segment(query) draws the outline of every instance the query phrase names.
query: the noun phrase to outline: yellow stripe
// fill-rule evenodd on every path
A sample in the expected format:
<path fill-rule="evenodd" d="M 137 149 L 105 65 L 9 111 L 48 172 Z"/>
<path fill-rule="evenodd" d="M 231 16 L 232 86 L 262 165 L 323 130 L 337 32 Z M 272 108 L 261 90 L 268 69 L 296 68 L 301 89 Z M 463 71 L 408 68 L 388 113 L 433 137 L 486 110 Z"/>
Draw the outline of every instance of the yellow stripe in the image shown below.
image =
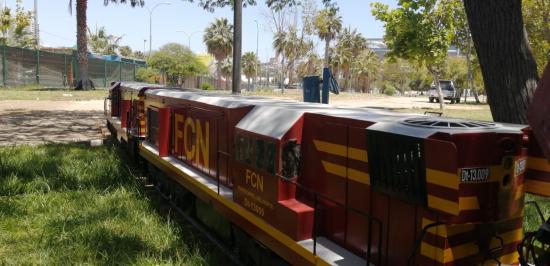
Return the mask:
<path fill-rule="evenodd" d="M 524 182 L 525 188 L 525 192 L 545 196 L 550 196 L 550 182 L 544 182 L 536 180 L 528 179 Z"/>
<path fill-rule="evenodd" d="M 500 257 L 499 260 L 502 263 L 500 264 L 508 265 L 517 264 L 519 261 L 519 256 L 518 252 L 514 250 L 507 254 Z M 484 264 L 485 265 L 495 265 L 495 262 L 493 261 L 489 261 Z"/>
<path fill-rule="evenodd" d="M 503 244 L 506 245 L 512 243 L 521 241 L 523 237 L 523 228 L 520 228 L 500 234 L 500 236 L 503 240 Z M 500 240 L 493 238 L 491 241 L 491 243 L 490 247 L 493 248 L 500 246 Z"/>
<path fill-rule="evenodd" d="M 368 161 L 368 155 L 367 150 L 350 147 L 348 149 L 348 157 L 351 159 L 367 163 Z"/>
<path fill-rule="evenodd" d="M 343 157 L 347 157 L 347 147 L 344 145 L 336 144 L 328 142 L 316 140 L 313 140 L 315 146 L 317 150 L 323 152 Z"/>
<path fill-rule="evenodd" d="M 364 172 L 360 171 L 350 168 L 348 168 L 348 178 L 357 182 L 362 183 L 368 185 L 370 185 L 370 178 L 369 174 Z"/>
<path fill-rule="evenodd" d="M 444 199 L 432 195 L 428 195 L 428 207 L 445 212 L 450 214 L 457 215 L 459 214 L 459 207 L 458 203 Z"/>
<path fill-rule="evenodd" d="M 285 245 L 290 249 L 292 249 L 302 257 L 311 263 L 317 265 L 327 265 L 327 263 L 319 257 L 314 255 L 308 250 L 286 235 L 280 231 L 265 222 L 265 221 L 251 213 L 239 205 L 232 201 L 226 199 L 197 180 L 187 175 L 170 163 L 158 158 L 156 155 L 142 146 L 140 146 L 141 154 L 147 159 L 152 162 L 158 162 L 173 172 L 178 174 L 178 176 L 183 178 L 188 182 L 192 183 L 196 187 L 200 189 L 216 200 L 232 210 L 245 219 L 249 221 L 261 229 L 265 234 L 269 235 Z"/>
<path fill-rule="evenodd" d="M 477 246 L 473 243 L 469 243 L 454 247 L 450 248 L 444 249 L 439 248 L 424 242 L 421 242 L 421 254 L 427 257 L 437 261 L 441 263 L 447 263 L 452 261 L 461 259 L 469 256 L 476 255 L 479 251 Z"/>
<path fill-rule="evenodd" d="M 322 162 L 324 168 L 327 173 L 330 173 L 341 177 L 346 178 L 346 177 L 357 182 L 362 183 L 368 185 L 370 185 L 370 176 L 368 173 L 364 172 L 351 168 L 347 168 L 341 165 L 332 163 L 324 160 Z"/>
<path fill-rule="evenodd" d="M 455 174 L 427 168 L 426 171 L 426 179 L 428 183 L 434 184 L 445 187 L 453 189 L 458 190 L 459 186 L 459 179 L 457 174 Z"/>
<path fill-rule="evenodd" d="M 476 210 L 480 209 L 480 208 L 477 196 L 473 196 L 469 197 L 459 197 L 459 206 L 460 210 Z"/>
<path fill-rule="evenodd" d="M 520 200 L 523 195 L 524 197 L 524 185 L 523 184 L 519 185 L 516 189 L 515 196 L 515 200 Z"/>
<path fill-rule="evenodd" d="M 336 164 L 325 161 L 322 161 L 323 166 L 326 172 L 346 178 L 346 167 Z"/>
<path fill-rule="evenodd" d="M 528 157 L 527 164 L 527 168 L 530 169 L 546 172 L 550 172 L 550 164 L 547 160 L 540 158 L 532 157 Z"/>
<path fill-rule="evenodd" d="M 439 225 L 428 229 L 428 232 L 433 233 L 431 234 L 437 235 L 444 238 L 471 231 L 475 228 L 475 225 L 471 224 L 446 225 L 444 223 L 443 225 Z M 423 217 L 422 222 L 422 227 L 424 227 L 432 223 L 434 223 L 435 222 L 431 220 Z"/>
<path fill-rule="evenodd" d="M 317 140 L 313 140 L 315 146 L 318 151 L 326 153 L 356 160 L 363 162 L 368 162 L 368 155 L 367 150 L 350 147 L 344 146 L 346 145 L 337 144 L 329 142 Z"/>

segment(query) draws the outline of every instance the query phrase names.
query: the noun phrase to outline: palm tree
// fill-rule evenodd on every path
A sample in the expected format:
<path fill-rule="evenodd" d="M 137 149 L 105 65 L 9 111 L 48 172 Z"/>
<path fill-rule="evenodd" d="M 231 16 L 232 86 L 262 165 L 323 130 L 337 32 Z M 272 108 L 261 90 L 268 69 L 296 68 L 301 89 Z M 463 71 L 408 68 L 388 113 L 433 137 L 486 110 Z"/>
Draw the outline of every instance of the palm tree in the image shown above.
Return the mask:
<path fill-rule="evenodd" d="M 277 32 L 274 36 L 273 44 L 272 44 L 277 56 L 282 55 L 281 68 L 281 79 L 283 83 L 286 78 L 285 73 L 288 73 L 289 84 L 292 84 L 293 78 L 294 69 L 294 65 L 297 59 L 303 57 L 308 51 L 312 49 L 313 45 L 312 43 L 305 40 L 304 36 L 298 37 L 297 31 L 295 27 L 291 27 L 287 32 L 283 31 Z M 287 64 L 285 64 L 285 60 L 288 60 Z M 284 87 L 281 91 L 284 92 Z"/>
<path fill-rule="evenodd" d="M 230 78 L 232 76 L 233 66 L 232 61 L 228 58 L 222 62 L 220 70 L 220 74 L 225 78 L 225 90 L 229 90 Z M 220 86 L 221 88 L 221 83 Z"/>
<path fill-rule="evenodd" d="M 218 87 L 220 87 L 221 83 L 221 74 L 222 62 L 232 53 L 233 45 L 233 25 L 230 24 L 226 18 L 218 18 L 207 27 L 203 37 L 203 41 L 207 47 L 208 52 L 214 56 L 217 62 Z"/>
<path fill-rule="evenodd" d="M 330 42 L 335 39 L 342 27 L 342 18 L 337 13 L 337 9 L 333 7 L 329 7 L 322 10 L 315 16 L 314 23 L 316 29 L 318 34 L 319 38 L 325 41 L 325 54 L 324 67 L 329 67 L 330 49 Z"/>
<path fill-rule="evenodd" d="M 78 82 L 75 85 L 75 89 L 84 89 L 86 90 L 92 88 L 92 84 L 89 78 L 88 67 L 88 54 L 87 25 L 87 6 L 88 0 L 76 0 L 77 34 L 77 54 L 79 74 Z M 145 0 L 104 0 L 104 5 L 108 5 L 109 2 L 118 3 L 125 3 L 129 2 L 133 7 L 137 5 L 142 6 L 145 4 Z M 72 13 L 73 0 L 70 0 L 69 1 L 69 11 Z"/>
<path fill-rule="evenodd" d="M 354 61 L 352 65 L 352 70 L 357 76 L 360 83 L 360 87 L 362 92 L 368 92 L 374 76 L 375 76 L 380 65 L 380 59 L 376 53 L 371 50 L 367 48 L 362 51 Z"/>
<path fill-rule="evenodd" d="M 119 43 L 123 36 L 115 36 L 107 33 L 105 27 L 102 26 L 98 29 L 97 27 L 94 33 L 88 27 L 88 34 L 89 44 L 92 52 L 107 55 L 111 55 L 116 54 L 116 52 L 119 48 Z"/>
<path fill-rule="evenodd" d="M 246 77 L 247 78 L 248 88 L 250 91 L 250 80 L 256 73 L 256 69 L 258 64 L 258 60 L 256 54 L 253 52 L 246 52 L 242 57 L 241 63 L 242 67 L 242 70 Z"/>
<path fill-rule="evenodd" d="M 343 73 L 344 81 L 344 89 L 349 88 L 352 81 L 352 75 L 351 66 L 353 61 L 357 59 L 358 55 L 367 48 L 367 41 L 356 29 L 352 30 L 346 28 L 340 33 L 338 42 L 336 46 L 335 51 L 334 59 L 333 63 L 335 63 L 339 66 Z"/>

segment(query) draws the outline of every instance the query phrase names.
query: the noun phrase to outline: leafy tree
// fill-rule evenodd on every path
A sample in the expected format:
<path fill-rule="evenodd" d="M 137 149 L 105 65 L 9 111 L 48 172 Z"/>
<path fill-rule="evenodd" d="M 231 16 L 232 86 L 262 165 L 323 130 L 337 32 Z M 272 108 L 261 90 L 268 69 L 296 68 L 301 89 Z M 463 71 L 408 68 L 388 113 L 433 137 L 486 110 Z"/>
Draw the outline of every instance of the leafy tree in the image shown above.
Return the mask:
<path fill-rule="evenodd" d="M 222 62 L 231 54 L 233 47 L 233 27 L 226 18 L 218 18 L 213 22 L 205 29 L 205 33 L 203 37 L 203 41 L 207 47 L 208 52 L 213 55 L 217 62 L 217 64 L 218 88 L 221 84 L 221 72 Z"/>
<path fill-rule="evenodd" d="M 115 36 L 107 33 L 105 27 L 103 26 L 97 29 L 93 33 L 88 27 L 88 35 L 89 45 L 92 51 L 92 52 L 105 55 L 112 55 L 117 54 L 117 51 L 120 47 L 119 43 L 123 36 Z"/>
<path fill-rule="evenodd" d="M 242 60 L 241 61 L 243 73 L 244 73 L 248 81 L 248 87 L 250 90 L 250 79 L 255 76 L 256 72 L 257 74 L 258 59 L 255 53 L 253 52 L 247 52 L 242 56 Z"/>
<path fill-rule="evenodd" d="M 181 85 L 186 78 L 207 73 L 207 67 L 192 53 L 190 49 L 182 45 L 174 43 L 170 43 L 163 46 L 157 51 L 155 51 L 148 61 L 149 65 L 165 74 L 169 83 L 174 84 Z"/>
<path fill-rule="evenodd" d="M 118 52 L 120 56 L 128 58 L 130 57 L 134 57 L 134 53 L 131 48 L 131 47 L 128 46 L 126 44 L 125 46 L 121 46 L 118 48 Z M 137 52 L 139 52 L 138 50 Z"/>
<path fill-rule="evenodd" d="M 153 83 L 157 83 L 160 73 L 157 69 L 150 67 L 141 67 L 136 70 L 136 81 L 142 82 Z"/>
<path fill-rule="evenodd" d="M 86 90 L 92 88 L 92 84 L 89 78 L 88 67 L 88 54 L 87 25 L 87 8 L 88 0 L 76 0 L 77 34 L 77 58 L 79 66 L 78 68 L 79 72 L 79 81 L 75 84 L 77 89 L 84 89 Z M 145 4 L 144 0 L 104 0 L 104 5 L 107 5 L 111 2 L 116 3 L 130 3 L 132 7 L 137 6 L 142 6 Z M 73 13 L 72 12 L 72 7 L 73 1 L 74 0 L 69 0 L 69 12 Z"/>
<path fill-rule="evenodd" d="M 344 80 L 343 89 L 349 89 L 351 83 L 352 75 L 352 64 L 363 50 L 367 49 L 367 42 L 365 38 L 355 29 L 351 30 L 352 29 L 345 28 L 340 34 L 338 38 L 338 42 L 335 48 L 335 53 L 333 63 L 340 67 L 343 73 Z"/>
<path fill-rule="evenodd" d="M 16 0 L 16 10 L 14 15 L 12 15 L 12 10 L 6 6 L 1 10 L 0 17 L 0 33 L 1 31 L 0 41 L 3 45 L 7 45 L 28 48 L 33 48 L 37 46 L 36 38 L 33 33 L 30 32 L 30 24 L 33 16 L 30 11 L 25 11 L 22 5 L 22 0 Z"/>
<path fill-rule="evenodd" d="M 329 67 L 330 49 L 330 42 L 335 39 L 342 27 L 342 18 L 338 14 L 338 9 L 334 7 L 329 7 L 320 11 L 317 15 L 314 20 L 314 24 L 318 34 L 319 38 L 325 41 L 325 54 L 324 67 Z"/>
<path fill-rule="evenodd" d="M 224 60 L 221 67 L 221 74 L 225 79 L 225 90 L 229 90 L 229 85 L 230 77 L 232 76 L 233 66 L 232 62 L 229 58 L 225 60 Z"/>
<path fill-rule="evenodd" d="M 322 60 L 319 56 L 319 55 L 312 51 L 306 55 L 306 59 L 298 65 L 297 70 L 298 77 L 302 78 L 308 76 L 313 76 L 315 75 L 320 76 L 321 74 L 321 68 L 323 64 Z"/>
<path fill-rule="evenodd" d="M 537 62 L 538 70 L 539 74 L 543 74 L 542 73 L 546 64 L 550 59 L 550 3 L 546 0 L 523 0 L 522 3 L 524 24 L 529 37 L 529 43 L 532 49 L 535 58 Z"/>
<path fill-rule="evenodd" d="M 298 37 L 298 33 L 296 27 L 291 27 L 286 31 L 282 31 L 278 32 L 274 35 L 273 46 L 275 50 L 277 56 L 282 55 L 282 80 L 284 81 L 286 78 L 285 73 L 288 73 L 289 84 L 293 83 L 294 66 L 297 60 L 307 53 L 312 48 L 313 44 L 309 42 L 304 39 L 304 35 Z M 285 59 L 289 62 L 285 65 Z"/>
<path fill-rule="evenodd" d="M 401 58 L 418 63 L 418 65 L 425 65 L 434 78 L 434 82 L 437 87 L 439 98 L 440 108 L 444 109 L 443 98 L 439 81 L 443 66 L 454 32 L 452 16 L 449 16 L 449 11 L 446 2 L 451 0 L 436 1 L 438 0 L 427 0 L 420 3 L 413 1 L 399 1 L 397 9 L 390 9 L 388 5 L 377 3 L 373 3 L 373 15 L 379 20 L 385 23 L 385 34 L 384 38 L 390 51 L 387 55 L 391 58 Z"/>
<path fill-rule="evenodd" d="M 360 90 L 364 93 L 369 92 L 370 86 L 376 75 L 380 66 L 380 59 L 376 53 L 369 49 L 363 49 L 360 54 L 356 57 L 351 66 L 352 70 L 356 75 L 359 82 L 359 86 Z"/>

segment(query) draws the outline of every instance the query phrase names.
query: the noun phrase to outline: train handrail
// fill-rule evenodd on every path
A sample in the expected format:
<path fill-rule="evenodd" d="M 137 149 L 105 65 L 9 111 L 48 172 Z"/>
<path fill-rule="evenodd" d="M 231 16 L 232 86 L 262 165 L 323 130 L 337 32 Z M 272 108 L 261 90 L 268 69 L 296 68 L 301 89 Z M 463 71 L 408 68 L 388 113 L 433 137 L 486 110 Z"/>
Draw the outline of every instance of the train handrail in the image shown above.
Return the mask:
<path fill-rule="evenodd" d="M 378 242 L 380 246 L 382 245 L 383 227 L 382 221 L 370 214 L 341 203 L 318 192 L 295 181 L 276 173 L 275 176 L 283 181 L 288 182 L 305 192 L 314 196 L 313 238 L 313 254 L 317 256 L 317 244 L 318 230 L 317 225 L 318 209 L 318 204 L 319 198 L 323 200 L 328 201 L 332 204 L 347 211 L 350 211 L 366 218 L 369 220 L 368 229 L 368 240 L 366 256 L 366 265 L 370 265 L 372 246 L 372 223 L 375 222 L 379 225 L 379 229 Z M 220 168 L 220 154 L 232 158 L 232 155 L 226 152 L 218 150 L 216 154 L 216 162 L 217 166 L 216 172 L 217 190 L 218 196 L 220 193 L 220 176 L 219 172 Z M 382 252 L 379 250 L 377 259 L 379 263 L 382 261 Z"/>

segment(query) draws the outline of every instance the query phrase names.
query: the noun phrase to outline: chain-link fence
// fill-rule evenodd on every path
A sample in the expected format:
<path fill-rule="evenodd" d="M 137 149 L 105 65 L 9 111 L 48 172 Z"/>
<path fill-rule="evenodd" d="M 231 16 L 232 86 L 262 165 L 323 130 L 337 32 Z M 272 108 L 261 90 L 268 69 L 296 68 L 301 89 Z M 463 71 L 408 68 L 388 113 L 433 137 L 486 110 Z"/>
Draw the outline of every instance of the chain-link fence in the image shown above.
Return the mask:
<path fill-rule="evenodd" d="M 49 87 L 67 87 L 72 86 L 78 75 L 78 65 L 75 53 L 70 54 L 36 50 L 5 46 L 0 46 L 0 56 L 1 60 L 0 69 L 0 86 L 9 87 L 13 87 L 39 84 L 40 86 Z M 134 81 L 137 68 L 146 66 L 143 61 L 137 61 L 129 59 L 123 59 L 119 61 L 112 61 L 95 58 L 89 58 L 89 75 L 91 79 L 96 87 L 104 87 L 108 86 L 110 82 L 115 80 Z"/>

